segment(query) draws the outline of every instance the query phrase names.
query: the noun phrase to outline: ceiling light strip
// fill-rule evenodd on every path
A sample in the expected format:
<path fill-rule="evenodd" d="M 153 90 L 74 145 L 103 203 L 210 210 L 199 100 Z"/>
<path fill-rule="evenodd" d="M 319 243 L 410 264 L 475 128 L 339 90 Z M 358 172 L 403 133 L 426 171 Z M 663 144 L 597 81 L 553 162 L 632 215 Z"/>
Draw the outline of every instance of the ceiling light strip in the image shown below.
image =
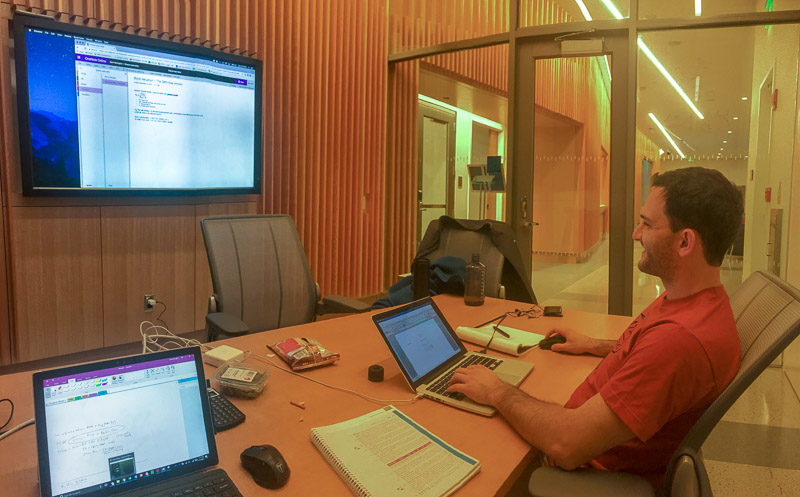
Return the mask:
<path fill-rule="evenodd" d="M 616 19 L 623 19 L 623 15 L 621 13 L 613 3 L 609 0 L 602 0 L 603 3 L 606 7 Z"/>
<path fill-rule="evenodd" d="M 652 119 L 664 136 L 669 142 L 681 157 L 681 158 L 685 158 L 685 154 L 683 153 L 669 134 L 666 129 L 654 115 L 653 113 L 648 113 L 649 117 Z"/>
<path fill-rule="evenodd" d="M 584 0 L 575 0 L 575 1 L 579 8 L 586 21 L 591 21 L 593 20 L 588 10 L 583 1 Z"/>
<path fill-rule="evenodd" d="M 638 39 L 638 45 L 640 49 L 650 60 L 662 74 L 681 97 L 700 119 L 704 119 L 703 115 L 683 90 L 672 76 L 655 56 L 649 48 L 644 42 L 640 36 Z"/>
<path fill-rule="evenodd" d="M 639 36 L 638 41 L 638 46 L 668 81 L 700 119 L 705 119 L 703 115 L 692 102 L 676 81 L 645 44 L 643 40 Z M 622 14 L 610 0 L 601 0 L 606 7 L 616 19 L 623 19 Z M 696 0 L 698 3 L 700 0 Z"/>
<path fill-rule="evenodd" d="M 461 112 L 473 121 L 499 131 L 503 133 L 504 129 L 502 124 L 491 120 L 473 113 L 465 109 L 459 108 L 428 96 L 422 94 L 418 94 L 418 100 L 455 112 Z"/>

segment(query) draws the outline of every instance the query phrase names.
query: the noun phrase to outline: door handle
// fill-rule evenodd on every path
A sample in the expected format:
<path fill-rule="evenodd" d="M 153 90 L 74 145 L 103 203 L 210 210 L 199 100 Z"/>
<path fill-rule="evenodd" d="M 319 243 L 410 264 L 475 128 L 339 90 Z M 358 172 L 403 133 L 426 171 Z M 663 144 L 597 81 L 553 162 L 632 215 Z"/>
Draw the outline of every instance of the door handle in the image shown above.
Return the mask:
<path fill-rule="evenodd" d="M 524 221 L 520 223 L 522 224 L 520 225 L 525 226 L 531 227 L 538 226 L 540 223 L 533 221 L 532 221 L 524 222 Z"/>

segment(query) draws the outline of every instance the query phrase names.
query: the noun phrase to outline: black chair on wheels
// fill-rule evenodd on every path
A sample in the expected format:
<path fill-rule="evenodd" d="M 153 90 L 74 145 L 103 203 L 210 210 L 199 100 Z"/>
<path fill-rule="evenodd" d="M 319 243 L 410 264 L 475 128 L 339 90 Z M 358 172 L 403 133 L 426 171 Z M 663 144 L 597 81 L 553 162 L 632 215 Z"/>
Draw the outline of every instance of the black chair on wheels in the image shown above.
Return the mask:
<path fill-rule="evenodd" d="M 536 304 L 536 298 L 530 284 L 530 279 L 524 270 L 520 253 L 516 245 L 511 227 L 506 223 L 493 220 L 473 220 L 457 219 L 447 216 L 443 216 L 430 222 L 416 254 L 415 259 L 422 257 L 426 258 L 432 262 L 444 256 L 457 257 L 469 263 L 475 253 L 480 254 L 480 261 L 486 266 L 485 279 L 485 296 L 503 298 Z"/>
<path fill-rule="evenodd" d="M 311 322 L 319 315 L 329 312 L 357 313 L 368 310 L 369 306 L 355 299 L 339 296 L 328 296 L 322 299 L 319 285 L 314 281 L 294 222 L 289 215 L 215 216 L 202 219 L 201 226 L 208 257 L 214 293 L 209 300 L 209 309 L 206 317 L 208 341 L 216 340 L 220 335 L 239 336 L 254 331 L 262 331 Z"/>

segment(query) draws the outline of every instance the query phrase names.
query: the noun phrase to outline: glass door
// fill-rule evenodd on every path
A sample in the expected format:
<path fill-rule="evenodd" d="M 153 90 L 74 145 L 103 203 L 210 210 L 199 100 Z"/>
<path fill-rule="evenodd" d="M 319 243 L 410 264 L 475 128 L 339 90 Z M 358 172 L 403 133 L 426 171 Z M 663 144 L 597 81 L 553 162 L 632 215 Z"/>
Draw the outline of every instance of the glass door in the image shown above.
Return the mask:
<path fill-rule="evenodd" d="M 633 149 L 626 125 L 629 101 L 626 95 L 628 79 L 628 48 L 626 32 L 565 33 L 521 41 L 515 75 L 517 104 L 514 116 L 514 153 L 512 159 L 512 204 L 509 210 L 523 257 L 529 265 L 532 284 L 540 303 L 594 312 L 631 315 L 630 301 L 632 266 L 631 220 L 633 215 L 629 198 L 632 187 L 633 169 L 628 158 Z"/>

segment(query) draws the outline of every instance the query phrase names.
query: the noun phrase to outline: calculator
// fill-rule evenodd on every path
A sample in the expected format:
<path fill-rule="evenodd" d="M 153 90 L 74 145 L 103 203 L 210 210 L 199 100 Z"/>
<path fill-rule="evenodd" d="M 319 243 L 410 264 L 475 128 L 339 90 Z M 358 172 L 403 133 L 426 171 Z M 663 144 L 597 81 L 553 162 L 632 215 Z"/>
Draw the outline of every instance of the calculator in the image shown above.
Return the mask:
<path fill-rule="evenodd" d="M 226 398 L 217 392 L 214 388 L 208 387 L 207 390 L 209 398 L 212 415 L 216 432 L 223 431 L 234 427 L 244 422 L 246 416 Z"/>

